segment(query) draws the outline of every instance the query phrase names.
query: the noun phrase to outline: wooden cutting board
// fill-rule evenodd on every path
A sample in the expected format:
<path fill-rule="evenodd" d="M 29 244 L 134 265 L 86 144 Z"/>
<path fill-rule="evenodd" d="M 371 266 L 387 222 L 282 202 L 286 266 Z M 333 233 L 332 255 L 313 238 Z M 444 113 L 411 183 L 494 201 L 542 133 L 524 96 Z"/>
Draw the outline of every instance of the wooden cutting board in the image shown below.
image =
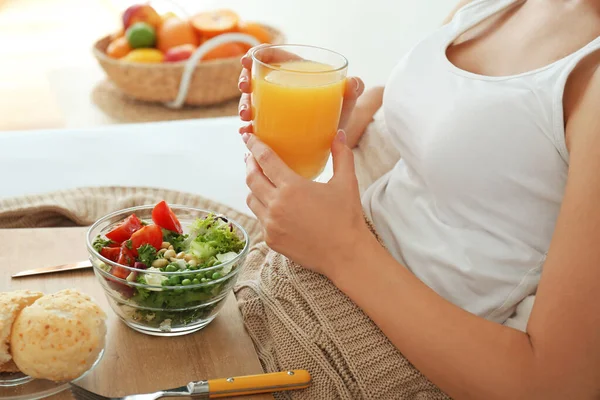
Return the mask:
<path fill-rule="evenodd" d="M 201 331 L 186 336 L 165 338 L 148 336 L 134 331 L 121 322 L 110 308 L 101 287 L 91 269 L 77 272 L 67 272 L 14 279 L 10 276 L 22 270 L 75 262 L 87 259 L 85 240 L 86 228 L 43 228 L 39 229 L 12 229 L 0 230 L 0 291 L 28 289 L 50 293 L 69 288 L 75 288 L 93 297 L 108 315 L 108 327 L 106 351 L 101 363 L 81 381 L 81 386 L 106 396 L 122 396 L 127 394 L 146 393 L 184 385 L 191 381 L 262 373 L 262 369 L 251 340 L 245 330 L 233 294 L 229 295 L 225 305 L 215 320 Z M 64 392 L 50 398 L 54 400 L 72 398 L 71 393 Z M 241 399 L 274 399 L 271 395 L 237 397 Z"/>

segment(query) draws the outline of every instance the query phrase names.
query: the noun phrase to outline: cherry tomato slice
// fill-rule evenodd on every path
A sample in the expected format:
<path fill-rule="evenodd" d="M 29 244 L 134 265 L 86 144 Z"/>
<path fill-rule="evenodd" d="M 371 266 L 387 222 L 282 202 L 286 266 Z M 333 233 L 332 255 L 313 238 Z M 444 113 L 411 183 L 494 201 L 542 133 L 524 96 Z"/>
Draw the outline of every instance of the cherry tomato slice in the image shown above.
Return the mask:
<path fill-rule="evenodd" d="M 167 203 L 163 200 L 157 204 L 154 208 L 152 212 L 152 219 L 156 225 L 167 230 L 176 232 L 182 235 L 183 231 L 181 225 L 178 219 L 174 213 L 170 208 Z"/>
<path fill-rule="evenodd" d="M 110 260 L 116 263 L 119 258 L 121 250 L 117 247 L 103 247 L 100 252 L 101 255 Z"/>
<path fill-rule="evenodd" d="M 139 218 L 134 214 L 125 219 L 122 223 L 112 230 L 106 234 L 106 237 L 111 240 L 120 244 L 130 238 L 132 234 L 142 228 L 142 224 Z"/>
<path fill-rule="evenodd" d="M 162 241 L 163 237 L 161 228 L 157 225 L 148 225 L 135 232 L 131 237 L 131 250 L 134 255 L 137 255 L 137 249 L 141 246 L 145 244 L 149 244 L 157 250 L 161 249 Z"/>
<path fill-rule="evenodd" d="M 122 265 L 131 266 L 135 263 L 135 257 L 132 251 L 131 251 L 124 242 L 120 249 L 120 253 L 117 262 Z M 126 279 L 128 275 L 132 272 L 126 269 L 127 268 L 123 268 L 116 266 L 112 266 L 111 273 L 114 276 L 122 279 Z"/>
<path fill-rule="evenodd" d="M 135 256 L 133 252 L 127 245 L 127 243 L 123 243 L 120 249 L 119 257 L 118 258 L 117 262 L 122 265 L 131 266 L 135 263 Z"/>

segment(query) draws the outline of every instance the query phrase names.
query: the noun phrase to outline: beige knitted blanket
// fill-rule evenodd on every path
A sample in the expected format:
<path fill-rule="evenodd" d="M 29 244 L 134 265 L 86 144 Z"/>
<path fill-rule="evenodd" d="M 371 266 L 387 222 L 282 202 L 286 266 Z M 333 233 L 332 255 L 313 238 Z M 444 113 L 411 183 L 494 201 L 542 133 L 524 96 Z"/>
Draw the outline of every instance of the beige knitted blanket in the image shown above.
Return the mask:
<path fill-rule="evenodd" d="M 118 209 L 143 204 L 151 204 L 163 199 L 172 204 L 183 204 L 217 211 L 233 218 L 246 228 L 254 244 L 251 250 L 235 291 L 247 330 L 253 340 L 262 365 L 267 372 L 288 369 L 309 369 L 313 378 L 313 384 L 307 390 L 278 394 L 277 398 L 306 399 L 442 399 L 448 398 L 412 366 L 377 327 L 356 305 L 325 278 L 301 267 L 269 249 L 261 239 L 261 228 L 255 219 L 228 207 L 196 195 L 153 188 L 131 188 L 104 187 L 100 188 L 84 188 L 35 196 L 0 200 L 0 228 L 39 227 L 88 225 L 101 216 Z M 362 189 L 392 167 L 398 157 L 392 146 L 384 146 L 385 137 L 368 133 L 355 152 L 360 185 Z M 376 122 L 369 130 L 381 131 Z"/>

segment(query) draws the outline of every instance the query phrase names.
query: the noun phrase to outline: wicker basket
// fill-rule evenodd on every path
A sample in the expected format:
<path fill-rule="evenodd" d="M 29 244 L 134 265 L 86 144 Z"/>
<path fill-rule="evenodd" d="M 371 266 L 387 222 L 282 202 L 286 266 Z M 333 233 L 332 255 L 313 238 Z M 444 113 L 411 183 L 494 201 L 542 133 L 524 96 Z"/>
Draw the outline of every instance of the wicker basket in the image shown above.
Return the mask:
<path fill-rule="evenodd" d="M 123 93 L 135 99 L 144 101 L 165 103 L 174 108 L 180 107 L 184 104 L 202 106 L 217 104 L 239 97 L 238 80 L 241 67 L 239 57 L 224 59 L 195 62 L 195 67 L 189 64 L 190 74 L 189 82 L 181 82 L 188 62 L 194 62 L 194 55 L 189 61 L 149 64 L 127 62 L 111 58 L 106 55 L 106 49 L 110 42 L 111 37 L 107 36 L 96 42 L 93 48 L 94 55 L 109 78 Z M 283 34 L 278 30 L 266 25 L 262 25 L 272 33 L 272 44 L 283 44 L 285 39 Z M 201 51 L 208 41 L 196 51 Z"/>

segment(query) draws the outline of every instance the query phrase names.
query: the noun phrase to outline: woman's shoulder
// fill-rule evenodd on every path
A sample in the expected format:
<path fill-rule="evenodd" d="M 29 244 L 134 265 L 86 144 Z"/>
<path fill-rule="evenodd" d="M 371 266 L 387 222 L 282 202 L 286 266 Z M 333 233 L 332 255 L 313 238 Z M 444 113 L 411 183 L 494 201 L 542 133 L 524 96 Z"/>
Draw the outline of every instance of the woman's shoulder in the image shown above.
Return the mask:
<path fill-rule="evenodd" d="M 569 151 L 574 135 L 582 135 L 582 120 L 589 121 L 584 126 L 590 127 L 589 122 L 593 121 L 599 124 L 595 126 L 600 126 L 600 115 L 597 110 L 600 109 L 600 51 L 595 51 L 576 66 L 570 75 L 564 90 L 563 101 L 563 105 L 565 120 L 566 141 Z"/>

